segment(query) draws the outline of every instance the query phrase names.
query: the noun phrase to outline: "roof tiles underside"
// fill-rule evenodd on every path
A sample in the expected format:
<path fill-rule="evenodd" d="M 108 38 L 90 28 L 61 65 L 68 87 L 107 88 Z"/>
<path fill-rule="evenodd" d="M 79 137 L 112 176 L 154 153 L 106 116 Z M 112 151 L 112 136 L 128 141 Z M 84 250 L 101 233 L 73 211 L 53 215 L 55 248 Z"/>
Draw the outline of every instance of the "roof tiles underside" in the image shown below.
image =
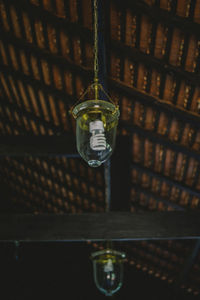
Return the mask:
<path fill-rule="evenodd" d="M 186 1 L 177 1 L 177 7 L 174 7 L 173 1 L 160 1 L 160 8 L 157 1 L 146 1 L 146 5 L 143 1 L 127 1 L 126 7 L 119 1 L 112 1 L 107 4 L 110 8 L 110 15 L 106 15 L 107 24 L 110 28 L 110 38 L 107 42 L 108 49 L 111 49 L 110 58 L 108 62 L 110 92 L 113 98 L 119 101 L 121 112 L 120 133 L 130 135 L 132 143 L 132 170 L 131 211 L 139 209 L 152 210 L 198 209 L 200 197 L 200 180 L 199 175 L 200 149 L 200 120 L 198 110 L 199 102 L 199 24 L 192 21 L 200 22 L 199 17 L 196 13 L 199 4 L 197 0 L 192 17 L 192 3 L 185 5 Z M 159 12 L 168 17 L 162 20 L 159 16 Z M 189 31 L 191 23 L 196 30 Z M 174 17 L 178 19 L 177 24 L 173 23 Z M 186 19 L 186 28 L 182 25 Z"/>
<path fill-rule="evenodd" d="M 3 116 L 5 116 L 4 122 L 0 123 L 2 134 L 24 134 L 28 133 L 41 134 L 52 134 L 63 133 L 74 129 L 74 125 L 68 113 L 71 104 L 77 100 L 87 85 L 90 80 L 90 74 L 88 74 L 86 67 L 91 66 L 93 56 L 91 42 L 90 34 L 83 35 L 78 30 L 80 24 L 74 27 L 72 22 L 77 21 L 74 15 L 74 9 L 72 3 L 69 11 L 65 7 L 65 11 L 70 12 L 69 16 L 60 15 L 60 11 L 64 12 L 60 7 L 62 1 L 56 2 L 58 5 L 57 17 L 50 12 L 50 4 L 46 5 L 48 1 L 44 2 L 44 9 L 41 7 L 28 2 L 24 1 L 19 9 L 15 1 L 1 1 L 1 17 L 2 24 L 0 44 L 1 58 L 2 66 L 0 76 Z M 85 67 L 82 72 L 78 72 L 80 68 L 76 69 L 76 64 L 81 64 Z M 91 17 L 89 21 L 86 19 L 84 26 L 91 26 Z M 88 5 L 88 13 L 92 7 Z M 86 27 L 84 32 L 89 33 Z"/>
<path fill-rule="evenodd" d="M 199 26 L 192 21 L 200 23 L 198 12 L 200 2 L 196 0 L 195 9 L 192 17 L 192 1 L 177 1 L 177 7 L 172 3 L 176 1 L 146 1 L 147 5 L 141 4 L 142 1 L 127 1 L 127 8 L 123 7 L 120 1 L 111 1 L 110 8 L 110 16 L 107 16 L 107 23 L 111 24 L 110 31 L 110 38 L 107 42 L 111 50 L 110 59 L 108 63 L 110 90 L 112 97 L 119 100 L 121 114 L 120 133 L 130 136 L 132 142 L 131 189 L 131 211 L 189 209 L 198 209 L 200 197 L 199 174 L 200 141 L 199 96 L 199 36 L 198 32 Z M 188 242 L 162 241 L 164 242 L 144 242 L 127 245 L 128 259 L 130 264 L 141 270 L 170 283 L 174 282 L 195 295 L 199 295 L 199 273 L 197 269 L 197 264 L 186 270 L 189 256 L 191 259 L 196 243 Z M 168 14 L 168 21 L 159 18 L 158 2 L 160 2 L 160 8 Z M 185 30 L 183 23 L 185 19 L 196 27 L 196 31 Z M 181 16 L 178 28 L 173 25 L 172 16 Z M 155 14 L 151 9 L 157 9 L 157 19 Z M 184 280 L 180 277 L 186 272 Z M 179 248 L 180 253 L 176 254 Z"/>
<path fill-rule="evenodd" d="M 129 135 L 132 142 L 131 186 L 131 211 L 142 210 L 198 209 L 200 199 L 199 156 L 200 146 L 199 87 L 200 37 L 198 33 L 200 20 L 200 1 L 127 1 L 126 8 L 123 1 L 105 1 L 105 17 L 107 57 L 108 84 L 111 96 L 120 103 L 121 116 L 118 133 Z M 87 0 L 77 2 L 73 0 L 42 1 L 37 0 L 23 1 L 20 7 L 15 0 L 0 0 L 1 23 L 0 50 L 1 63 L 0 78 L 1 105 L 0 110 L 0 134 L 45 134 L 52 135 L 75 131 L 74 123 L 68 113 L 70 106 L 75 103 L 92 78 L 93 55 L 92 50 L 92 15 L 91 2 Z M 103 170 L 92 170 L 79 160 L 62 158 L 32 158 L 17 159 L 7 157 L 2 163 L 2 170 L 6 181 L 13 190 L 13 201 L 19 203 L 36 212 L 53 212 L 57 213 L 70 212 L 95 211 L 99 212 L 104 210 L 104 193 Z M 144 242 L 126 246 L 130 264 L 143 271 L 170 282 L 176 281 L 182 266 L 193 249 L 194 243 L 166 242 Z M 185 287 L 195 294 L 199 292 L 199 282 L 195 283 L 193 274 L 199 273 L 196 263 L 190 273 L 191 283 Z"/>
<path fill-rule="evenodd" d="M 170 240 L 164 241 L 152 241 L 122 242 L 115 242 L 114 247 L 119 250 L 123 251 L 127 254 L 127 258 L 126 262 L 135 269 L 146 274 L 150 277 L 154 277 L 166 282 L 171 285 L 173 289 L 178 287 L 182 289 L 186 292 L 194 296 L 200 295 L 199 284 L 200 276 L 198 264 L 199 257 L 196 262 L 192 267 L 188 269 L 188 262 L 195 247 L 197 241 L 187 240 L 182 241 L 174 240 Z M 95 243 L 87 242 L 91 243 L 94 248 L 100 250 L 104 249 L 105 245 L 101 243 Z"/>
<path fill-rule="evenodd" d="M 29 156 L 25 158 L 14 158 L 6 157 L 1 160 L 1 172 L 2 182 L 8 185 L 12 190 L 10 195 L 14 205 L 24 207 L 30 212 L 35 213 L 71 213 L 94 212 L 101 212 L 105 210 L 104 183 L 102 169 L 97 170 L 87 167 L 87 165 L 78 159 L 68 159 L 64 157 L 48 158 L 37 158 Z"/>
<path fill-rule="evenodd" d="M 16 1 L 0 1 L 1 27 L 0 49 L 1 57 L 0 86 L 1 99 L 0 116 L 0 134 L 5 135 L 32 135 L 57 135 L 75 131 L 75 124 L 69 114 L 69 109 L 72 103 L 76 102 L 90 81 L 91 76 L 87 68 L 91 66 L 93 56 L 90 31 L 92 18 L 86 18 L 84 13 L 87 7 L 87 14 L 91 15 L 91 1 L 83 1 L 83 10 L 78 10 L 75 2 L 51 1 L 23 1 L 19 7 Z M 6 175 L 7 182 L 19 194 L 13 198 L 17 203 L 23 201 L 26 206 L 36 212 L 66 212 L 99 211 L 104 210 L 104 183 L 102 170 L 92 170 L 79 160 L 62 158 L 42 159 L 30 157 L 22 159 L 8 158 L 4 160 L 2 172 Z M 82 72 L 75 64 L 84 66 Z M 83 26 L 84 35 L 78 31 Z"/>

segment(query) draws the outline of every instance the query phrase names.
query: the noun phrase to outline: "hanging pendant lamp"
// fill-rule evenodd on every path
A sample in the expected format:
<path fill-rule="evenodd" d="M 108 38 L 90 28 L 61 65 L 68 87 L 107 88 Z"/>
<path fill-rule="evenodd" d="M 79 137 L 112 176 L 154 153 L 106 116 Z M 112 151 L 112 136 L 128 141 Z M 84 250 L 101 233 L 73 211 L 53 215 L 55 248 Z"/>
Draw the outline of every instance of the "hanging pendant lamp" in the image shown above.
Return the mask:
<path fill-rule="evenodd" d="M 91 256 L 93 263 L 93 274 L 95 283 L 97 287 L 103 294 L 107 296 L 111 296 L 118 291 L 121 287 L 123 283 L 124 263 L 126 256 L 127 255 L 123 252 L 117 251 L 113 249 L 112 248 L 112 243 L 109 241 L 107 244 L 107 248 L 103 250 L 99 251 L 93 252 Z"/>
<path fill-rule="evenodd" d="M 99 82 L 98 73 L 99 66 L 98 57 L 98 13 L 97 0 L 94 0 L 94 81 L 88 88 L 78 101 L 75 106 L 71 108 L 71 112 L 76 121 L 76 139 L 77 149 L 82 158 L 92 167 L 98 167 L 108 159 L 111 155 L 115 146 L 116 132 L 119 115 L 119 108 L 112 100 Z"/>

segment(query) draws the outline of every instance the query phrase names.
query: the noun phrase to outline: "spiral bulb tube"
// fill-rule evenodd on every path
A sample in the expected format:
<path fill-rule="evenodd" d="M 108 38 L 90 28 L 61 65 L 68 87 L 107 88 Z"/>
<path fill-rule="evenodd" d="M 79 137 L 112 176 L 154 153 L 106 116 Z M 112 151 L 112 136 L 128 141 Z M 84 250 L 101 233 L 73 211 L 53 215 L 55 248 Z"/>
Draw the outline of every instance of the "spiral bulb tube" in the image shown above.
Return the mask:
<path fill-rule="evenodd" d="M 99 120 L 94 120 L 96 121 L 90 122 L 89 127 L 90 132 L 92 135 L 90 138 L 90 146 L 92 150 L 97 151 L 101 151 L 106 150 L 106 138 L 105 138 L 103 122 Z"/>

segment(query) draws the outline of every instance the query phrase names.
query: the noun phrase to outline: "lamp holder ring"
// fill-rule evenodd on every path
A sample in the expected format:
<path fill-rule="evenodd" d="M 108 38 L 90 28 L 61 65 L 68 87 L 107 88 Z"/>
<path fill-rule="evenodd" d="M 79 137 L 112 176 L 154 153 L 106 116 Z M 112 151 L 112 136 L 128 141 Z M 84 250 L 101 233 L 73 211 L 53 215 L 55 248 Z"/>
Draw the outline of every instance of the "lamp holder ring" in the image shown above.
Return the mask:
<path fill-rule="evenodd" d="M 102 99 L 97 99 L 99 98 L 99 91 L 103 91 L 102 92 L 107 98 L 115 107 L 115 110 L 111 113 L 114 114 L 115 114 L 118 109 L 119 111 L 119 107 L 118 104 L 115 103 L 104 89 L 102 85 L 101 84 L 97 82 L 93 82 L 86 90 L 80 97 L 76 103 L 72 106 L 69 112 L 76 120 L 77 116 L 73 113 L 74 108 L 82 101 L 84 101 L 85 96 L 93 90 L 95 94 L 95 100 L 104 100 Z M 96 97 L 97 95 L 98 97 Z"/>

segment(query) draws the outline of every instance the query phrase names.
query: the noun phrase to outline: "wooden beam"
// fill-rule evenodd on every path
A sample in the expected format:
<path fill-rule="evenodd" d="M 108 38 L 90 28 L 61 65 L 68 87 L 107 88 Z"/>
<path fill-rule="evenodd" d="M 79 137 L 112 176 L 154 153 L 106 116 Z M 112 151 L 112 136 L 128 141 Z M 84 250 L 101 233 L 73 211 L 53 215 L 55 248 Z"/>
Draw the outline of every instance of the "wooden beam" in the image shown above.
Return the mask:
<path fill-rule="evenodd" d="M 148 174 L 150 177 L 159 179 L 161 181 L 165 182 L 171 186 L 173 186 L 183 191 L 185 191 L 188 193 L 193 196 L 200 197 L 200 191 L 187 185 L 183 182 L 180 182 L 170 177 L 166 176 L 161 173 L 157 172 L 142 165 L 138 163 L 134 162 L 132 164 L 132 168 L 133 168 L 144 173 Z"/>
<path fill-rule="evenodd" d="M 168 206 L 174 209 L 175 210 L 181 211 L 185 211 L 185 208 L 173 202 L 169 201 L 168 197 L 165 197 L 161 196 L 157 193 L 155 193 L 148 189 L 141 186 L 138 183 L 134 184 L 132 186 L 135 191 L 143 194 L 147 196 L 149 201 L 150 198 L 153 198 L 157 203 L 161 202 L 162 203 L 166 206 Z"/>
<path fill-rule="evenodd" d="M 130 202 L 131 180 L 131 169 L 132 155 L 131 151 L 132 149 L 130 136 L 121 135 L 117 137 L 116 142 L 116 149 L 113 154 L 111 158 L 111 211 L 130 211 Z"/>
<path fill-rule="evenodd" d="M 169 12 L 166 10 L 156 6 L 151 6 L 144 2 L 145 1 L 135 0 L 130 0 L 122 1 L 118 0 L 117 2 L 118 8 L 119 6 L 122 10 L 124 7 L 129 8 L 135 13 L 145 14 L 154 22 L 160 22 L 165 25 L 171 27 L 176 27 L 184 31 L 184 32 L 191 33 L 198 35 L 199 35 L 200 28 L 200 24 L 194 22 L 191 18 L 187 18 L 179 16 L 175 13 L 176 9 L 176 5 L 174 5 L 174 12 Z M 172 1 L 172 5 L 174 2 L 176 1 Z"/>
<path fill-rule="evenodd" d="M 60 136 L 30 136 L 32 135 L 24 136 L 2 136 L 0 140 L 0 157 L 5 156 L 28 156 L 26 155 L 40 156 L 53 155 L 60 156 L 60 155 L 68 157 L 80 157 L 76 149 L 75 140 L 75 136 L 71 134 L 68 134 Z"/>
<path fill-rule="evenodd" d="M 79 241 L 94 240 L 98 241 L 109 240 L 150 240 L 173 239 L 195 239 L 200 238 L 200 216 L 199 212 L 149 212 L 141 213 L 119 212 L 111 213 L 97 213 L 58 215 L 33 215 L 29 214 L 19 215 L 0 215 L 0 241 L 24 241 L 28 242 L 45 241 Z"/>
<path fill-rule="evenodd" d="M 140 62 L 145 64 L 148 68 L 152 68 L 153 67 L 160 72 L 163 73 L 179 76 L 181 78 L 185 79 L 189 82 L 193 84 L 198 85 L 200 78 L 199 74 L 197 74 L 190 72 L 186 71 L 183 67 L 174 66 L 170 64 L 163 60 L 161 60 L 152 55 L 143 53 L 141 50 L 132 47 L 124 44 L 118 41 L 112 40 L 110 44 L 111 48 L 112 51 L 120 55 L 120 57 L 126 58 L 127 57 L 133 61 L 134 62 Z"/>
<path fill-rule="evenodd" d="M 108 81 L 110 87 L 121 95 L 136 99 L 146 106 L 154 107 L 157 110 L 166 112 L 168 115 L 181 121 L 187 122 L 193 124 L 196 128 L 200 129 L 200 118 L 197 114 L 196 112 L 192 112 L 187 110 L 183 108 L 178 107 L 168 102 L 158 98 L 150 95 L 134 87 L 130 87 L 125 84 L 122 82 L 112 79 L 114 78 L 109 78 Z"/>
<path fill-rule="evenodd" d="M 110 159 L 109 159 L 105 162 L 104 167 L 104 174 L 105 190 L 105 212 L 109 212 L 111 208 L 111 174 Z"/>
<path fill-rule="evenodd" d="M 41 81 L 36 80 L 33 76 L 29 75 L 25 75 L 25 74 L 19 71 L 14 70 L 12 67 L 13 66 L 7 66 L 0 64 L 0 68 L 4 75 L 8 76 L 12 76 L 12 78 L 17 79 L 17 78 L 22 80 L 26 85 L 31 84 L 29 85 L 34 86 L 34 89 L 39 90 L 41 90 L 47 94 L 51 93 L 53 96 L 66 101 L 67 99 L 68 104 L 72 104 L 74 100 L 72 96 L 69 94 L 68 94 L 63 90 L 58 90 L 52 86 L 48 86 L 45 82 L 44 79 L 39 80 Z M 12 88 L 8 89 L 11 90 L 11 89 Z"/>
<path fill-rule="evenodd" d="M 39 105 L 38 105 L 40 114 L 41 116 L 37 116 L 34 112 L 31 112 L 25 109 L 25 107 L 19 107 L 17 103 L 10 103 L 8 98 L 5 96 L 4 98 L 0 98 L 1 106 L 5 117 L 1 117 L 1 119 L 3 123 L 3 125 L 7 123 L 12 127 L 12 126 L 16 128 L 19 132 L 19 136 L 21 133 L 22 135 L 27 134 L 27 131 L 25 126 L 23 122 L 19 125 L 14 117 L 13 117 L 12 122 L 6 113 L 5 114 L 5 109 L 8 108 L 11 113 L 11 116 L 14 116 L 15 112 L 19 115 L 20 119 L 23 119 L 23 116 L 26 116 L 27 120 L 34 120 L 37 126 L 38 126 L 42 125 L 45 129 L 45 134 L 48 134 L 48 131 L 50 128 L 55 135 L 60 135 L 61 133 L 65 134 L 67 132 L 63 130 L 63 128 L 54 124 L 53 121 L 47 121 L 45 118 L 41 117 L 43 116 L 43 112 L 41 110 Z M 40 104 L 36 99 L 36 103 Z M 69 128 L 71 128 L 70 124 L 72 123 L 69 123 Z M 68 109 L 65 110 L 68 111 Z M 1 139 L 0 142 L 1 144 Z"/>
<path fill-rule="evenodd" d="M 81 74 L 83 76 L 87 76 L 89 81 L 91 81 L 93 73 L 93 71 L 92 70 L 75 63 L 64 57 L 60 55 L 56 55 L 46 51 L 32 44 L 28 43 L 22 39 L 17 38 L 14 34 L 10 32 L 6 32 L 0 28 L 0 33 L 1 37 L 5 44 L 9 44 L 10 43 L 16 47 L 18 49 L 23 49 L 23 50 L 27 56 L 30 56 L 30 53 L 34 53 L 34 57 L 35 56 L 39 59 L 44 59 L 48 61 L 49 63 L 58 65 L 62 70 L 64 70 L 68 69 L 73 73 L 77 74 Z M 72 24 L 73 23 L 70 23 L 70 28 Z"/>
<path fill-rule="evenodd" d="M 78 36 L 83 35 L 85 40 L 92 41 L 92 34 L 90 30 L 81 26 L 80 27 L 80 23 L 72 22 L 69 21 L 65 18 L 59 17 L 43 8 L 39 6 L 37 6 L 25 0 L 21 0 L 20 4 L 20 11 L 26 11 L 29 15 L 29 19 L 36 20 L 39 15 L 41 19 L 47 24 L 52 24 L 57 30 L 57 28 L 62 29 L 64 28 L 70 35 Z M 12 5 L 16 6 L 18 8 L 17 4 L 15 0 L 8 0 L 4 2 L 8 8 Z"/>
<path fill-rule="evenodd" d="M 131 124 L 125 121 L 121 120 L 120 121 L 119 126 L 120 128 L 124 128 L 129 131 L 127 132 L 133 133 L 137 133 L 141 139 L 142 138 L 147 139 L 154 143 L 156 143 L 162 145 L 167 149 L 169 148 L 170 149 L 176 152 L 180 152 L 188 156 L 188 157 L 192 157 L 198 161 L 200 162 L 200 152 L 199 152 L 181 144 L 175 141 L 170 140 L 169 138 L 163 135 L 156 132 L 156 133 L 152 130 L 145 129 L 135 124 Z"/>

